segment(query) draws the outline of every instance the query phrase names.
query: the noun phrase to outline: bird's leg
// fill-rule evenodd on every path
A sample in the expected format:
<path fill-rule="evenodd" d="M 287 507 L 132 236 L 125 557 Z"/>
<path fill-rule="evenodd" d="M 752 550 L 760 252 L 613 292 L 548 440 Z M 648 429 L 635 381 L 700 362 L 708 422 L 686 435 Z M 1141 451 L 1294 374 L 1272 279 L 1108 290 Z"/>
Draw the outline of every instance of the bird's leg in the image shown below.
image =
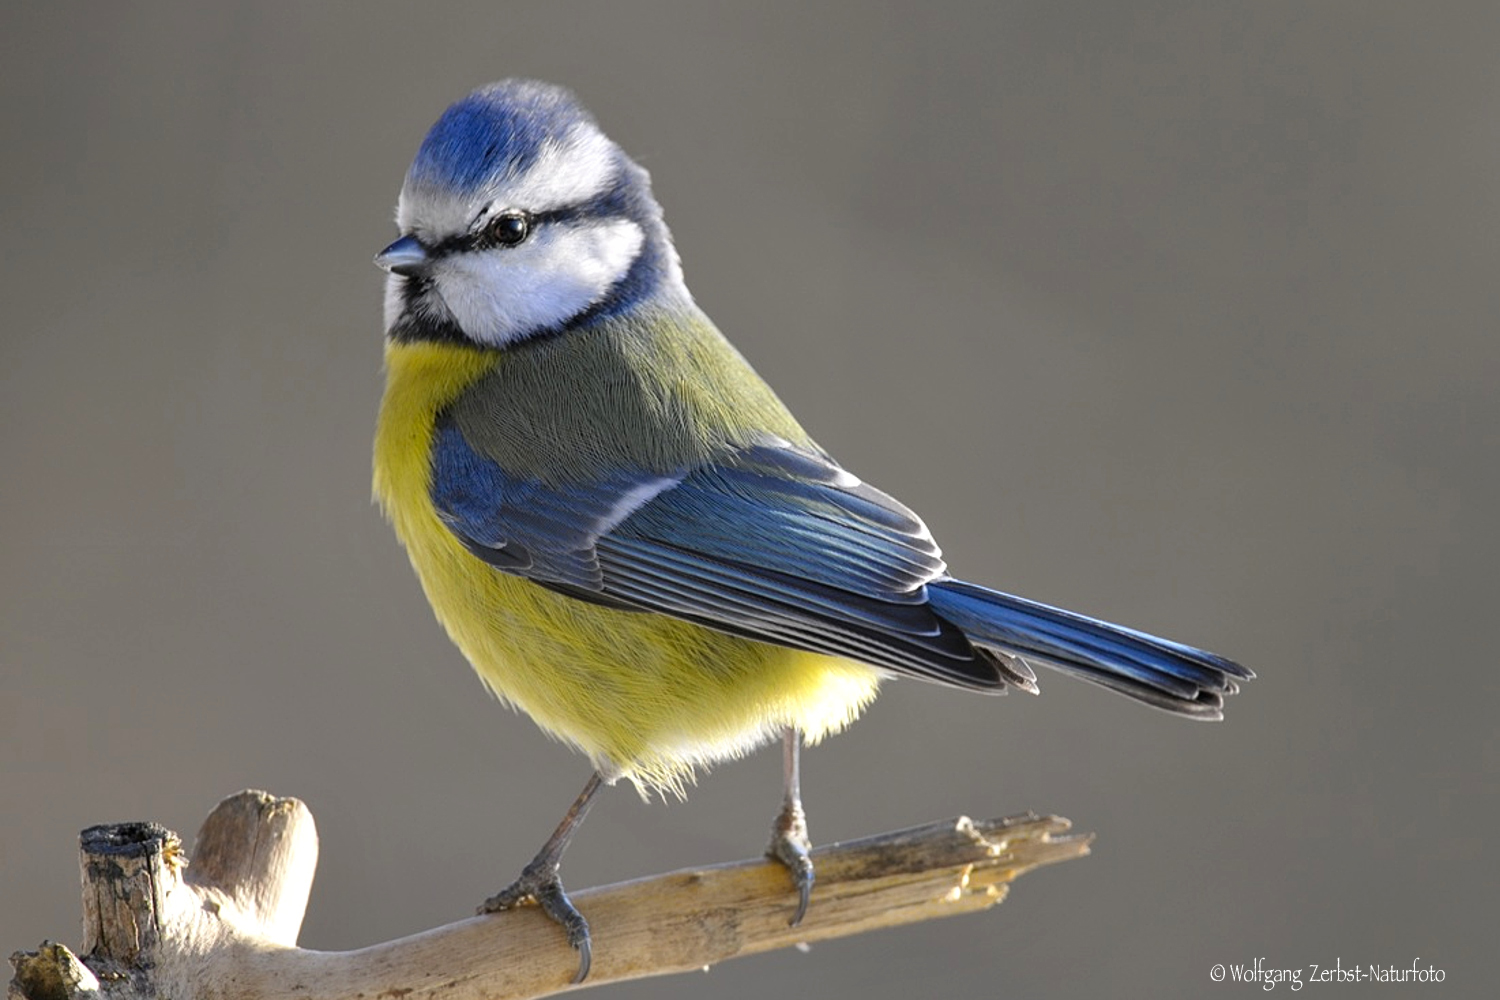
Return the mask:
<path fill-rule="evenodd" d="M 801 922 L 808 908 L 815 875 L 810 855 L 810 843 L 805 815 L 800 796 L 800 760 L 801 732 L 792 726 L 783 732 L 784 804 L 773 825 L 773 836 L 766 854 L 785 865 L 791 874 L 793 883 L 798 893 L 798 904 L 789 925 L 796 926 Z"/>
<path fill-rule="evenodd" d="M 559 876 L 560 860 L 578 827 L 586 815 L 594 797 L 603 785 L 602 775 L 595 771 L 557 828 L 532 861 L 526 865 L 518 879 L 505 889 L 486 900 L 478 909 L 479 914 L 493 913 L 514 908 L 528 898 L 533 899 L 550 918 L 564 928 L 570 945 L 579 952 L 579 966 L 572 983 L 582 983 L 588 974 L 592 963 L 589 924 L 568 898 Z"/>

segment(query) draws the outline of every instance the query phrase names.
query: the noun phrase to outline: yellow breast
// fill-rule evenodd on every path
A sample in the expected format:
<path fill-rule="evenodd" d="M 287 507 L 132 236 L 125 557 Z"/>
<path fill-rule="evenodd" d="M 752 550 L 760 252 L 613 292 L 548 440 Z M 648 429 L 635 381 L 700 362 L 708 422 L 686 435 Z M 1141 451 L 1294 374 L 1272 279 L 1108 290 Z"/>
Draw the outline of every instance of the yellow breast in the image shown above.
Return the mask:
<path fill-rule="evenodd" d="M 748 752 L 790 725 L 803 729 L 811 743 L 847 725 L 876 694 L 881 674 L 867 665 L 738 638 L 656 614 L 619 611 L 572 599 L 495 569 L 470 554 L 439 520 L 430 498 L 430 453 L 436 416 L 499 362 L 496 353 L 452 345 L 389 343 L 386 352 L 387 382 L 376 433 L 374 493 L 401 539 L 440 622 L 486 684 L 499 697 L 528 713 L 543 729 L 583 750 L 608 777 L 628 777 L 642 787 L 679 790 L 695 765 Z"/>

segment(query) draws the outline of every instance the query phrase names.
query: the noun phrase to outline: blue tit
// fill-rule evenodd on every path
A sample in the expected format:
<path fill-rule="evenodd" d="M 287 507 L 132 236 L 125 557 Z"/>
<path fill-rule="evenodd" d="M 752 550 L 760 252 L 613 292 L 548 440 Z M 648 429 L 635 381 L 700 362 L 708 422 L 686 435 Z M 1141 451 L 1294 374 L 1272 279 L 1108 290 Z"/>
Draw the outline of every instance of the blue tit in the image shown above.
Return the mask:
<path fill-rule="evenodd" d="M 425 137 L 405 178 L 396 213 L 400 236 L 374 258 L 385 271 L 386 382 L 375 443 L 374 488 L 442 625 L 490 690 L 590 758 L 596 771 L 558 829 L 518 880 L 482 906 L 489 913 L 531 898 L 564 927 L 587 975 L 590 953 L 587 923 L 567 898 L 558 875 L 561 855 L 601 786 L 625 778 L 643 789 L 680 791 L 695 767 L 748 752 L 779 737 L 784 741 L 785 795 L 769 852 L 793 874 L 795 924 L 807 910 L 814 877 L 798 783 L 798 750 L 852 723 L 887 678 L 907 676 L 986 694 L 1037 690 L 1032 664 L 1039 663 L 1187 718 L 1214 720 L 1250 670 L 1209 652 L 964 582 L 950 575 L 928 528 L 911 510 L 844 469 L 819 446 L 693 301 L 646 172 L 608 138 L 569 92 L 543 83 L 511 80 L 483 87 L 449 107 Z"/>

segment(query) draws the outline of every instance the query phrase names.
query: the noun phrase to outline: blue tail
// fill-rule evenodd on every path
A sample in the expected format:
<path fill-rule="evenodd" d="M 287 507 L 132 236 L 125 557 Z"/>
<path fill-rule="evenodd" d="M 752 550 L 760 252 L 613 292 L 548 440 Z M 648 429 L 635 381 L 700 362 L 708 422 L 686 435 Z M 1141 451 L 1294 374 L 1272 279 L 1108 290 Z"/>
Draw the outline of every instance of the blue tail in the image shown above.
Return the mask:
<path fill-rule="evenodd" d="M 961 629 L 973 644 L 1030 660 L 1035 660 L 1156 707 L 1198 719 L 1221 720 L 1224 697 L 1238 691 L 1236 680 L 1251 680 L 1255 674 L 1236 663 L 1203 650 L 950 578 L 928 584 L 930 606 L 942 617 Z"/>

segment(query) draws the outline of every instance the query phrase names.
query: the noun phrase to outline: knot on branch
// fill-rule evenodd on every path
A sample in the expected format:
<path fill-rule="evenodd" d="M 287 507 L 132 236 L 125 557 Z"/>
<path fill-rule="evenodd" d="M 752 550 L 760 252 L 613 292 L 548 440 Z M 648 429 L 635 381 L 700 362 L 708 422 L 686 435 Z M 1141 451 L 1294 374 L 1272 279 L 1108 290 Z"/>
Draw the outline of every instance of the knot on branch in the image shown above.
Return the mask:
<path fill-rule="evenodd" d="M 221 801 L 204 822 L 197 836 L 198 857 L 190 868 L 179 836 L 154 822 L 130 822 L 89 827 L 80 833 L 83 919 L 82 961 L 64 946 L 46 941 L 37 953 L 16 953 L 11 959 L 17 974 L 7 989 L 10 1000 L 97 1000 L 104 994 L 153 996 L 172 992 L 153 990 L 153 981 L 171 977 L 196 983 L 207 956 L 241 950 L 293 946 L 298 935 L 316 864 L 318 842 L 311 814 L 300 801 L 246 790 Z"/>

